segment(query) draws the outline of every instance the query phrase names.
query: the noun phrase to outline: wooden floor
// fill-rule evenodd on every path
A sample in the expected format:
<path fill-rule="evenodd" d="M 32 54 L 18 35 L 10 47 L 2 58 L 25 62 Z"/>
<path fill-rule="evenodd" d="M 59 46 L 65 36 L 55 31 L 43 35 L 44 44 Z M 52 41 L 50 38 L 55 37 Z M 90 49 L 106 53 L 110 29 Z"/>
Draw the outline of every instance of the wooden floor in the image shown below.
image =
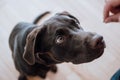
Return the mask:
<path fill-rule="evenodd" d="M 8 38 L 11 31 L 15 24 L 22 21 L 31 22 L 32 22 L 35 17 L 41 13 L 45 11 L 51 11 L 55 13 L 56 12 L 64 11 L 68 11 L 79 19 L 81 23 L 81 26 L 87 31 L 91 31 L 96 32 L 104 36 L 105 41 L 107 46 L 103 55 L 99 58 L 89 63 L 74 65 L 70 63 L 66 63 L 60 64 L 58 66 L 58 70 L 57 74 L 54 74 L 49 72 L 46 80 L 110 80 L 110 78 L 120 67 L 120 24 L 118 23 L 103 24 L 103 12 L 104 0 L 0 0 L 0 80 L 17 80 L 17 78 L 19 74 L 16 70 L 14 66 L 13 62 L 9 48 L 8 43 Z"/>

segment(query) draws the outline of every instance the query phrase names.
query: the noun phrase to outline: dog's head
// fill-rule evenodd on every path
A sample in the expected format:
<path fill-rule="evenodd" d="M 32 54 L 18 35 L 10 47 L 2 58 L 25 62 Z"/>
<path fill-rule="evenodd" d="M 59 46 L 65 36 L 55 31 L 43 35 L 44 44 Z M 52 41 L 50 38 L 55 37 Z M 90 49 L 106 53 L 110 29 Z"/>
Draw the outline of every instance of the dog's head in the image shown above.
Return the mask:
<path fill-rule="evenodd" d="M 61 12 L 63 13 L 58 13 L 54 16 L 45 22 L 41 25 L 43 27 L 38 27 L 33 30 L 27 37 L 25 49 L 24 56 L 23 56 L 26 61 L 30 64 L 32 65 L 33 64 L 37 61 L 41 63 L 54 63 L 67 62 L 71 62 L 75 64 L 86 63 L 84 62 L 89 62 L 99 57 L 103 54 L 105 46 L 105 44 L 102 36 L 99 35 L 95 33 L 89 32 L 85 32 L 80 25 L 79 21 L 73 16 L 67 12 Z M 34 56 L 37 55 L 36 57 Z"/>

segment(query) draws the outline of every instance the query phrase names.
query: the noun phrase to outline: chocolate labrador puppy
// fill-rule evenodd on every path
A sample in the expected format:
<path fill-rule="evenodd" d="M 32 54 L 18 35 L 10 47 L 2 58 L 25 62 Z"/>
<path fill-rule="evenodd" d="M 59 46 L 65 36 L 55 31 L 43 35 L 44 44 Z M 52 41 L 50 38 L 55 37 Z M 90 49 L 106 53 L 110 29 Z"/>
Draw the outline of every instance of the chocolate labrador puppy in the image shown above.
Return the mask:
<path fill-rule="evenodd" d="M 36 19 L 33 24 L 27 23 L 22 22 L 17 24 L 12 31 L 9 38 L 9 42 L 10 48 L 12 52 L 12 56 L 15 64 L 16 69 L 20 72 L 19 80 L 28 80 L 28 77 L 32 76 L 33 77 L 38 76 L 42 78 L 45 78 L 48 71 L 56 72 L 57 70 L 56 64 L 64 62 L 72 62 L 73 64 L 77 64 L 89 62 L 99 57 L 103 54 L 105 46 L 105 44 L 102 36 L 99 35 L 95 33 L 89 32 L 84 31 L 82 27 L 81 28 L 80 23 L 77 18 L 67 12 L 58 13 L 54 15 L 54 16 L 47 20 L 42 24 L 38 26 L 37 24 L 39 19 L 43 17 L 45 15 L 49 13 L 47 12 L 43 14 Z"/>

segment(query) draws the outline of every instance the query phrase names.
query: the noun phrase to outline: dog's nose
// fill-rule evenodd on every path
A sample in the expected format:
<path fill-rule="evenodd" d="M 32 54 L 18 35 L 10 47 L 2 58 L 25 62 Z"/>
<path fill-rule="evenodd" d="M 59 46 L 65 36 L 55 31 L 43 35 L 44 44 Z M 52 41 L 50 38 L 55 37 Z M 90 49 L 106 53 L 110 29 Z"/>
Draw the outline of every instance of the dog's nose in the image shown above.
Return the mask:
<path fill-rule="evenodd" d="M 98 35 L 96 35 L 92 37 L 91 43 L 90 43 L 93 49 L 105 47 L 105 44 L 102 36 Z"/>

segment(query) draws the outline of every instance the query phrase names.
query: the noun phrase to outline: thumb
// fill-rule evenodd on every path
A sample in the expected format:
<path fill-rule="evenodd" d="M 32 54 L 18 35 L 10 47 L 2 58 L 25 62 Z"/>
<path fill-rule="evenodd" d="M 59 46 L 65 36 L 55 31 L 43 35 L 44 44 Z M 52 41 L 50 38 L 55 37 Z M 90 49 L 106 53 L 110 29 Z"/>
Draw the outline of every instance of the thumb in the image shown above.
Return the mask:
<path fill-rule="evenodd" d="M 114 22 L 119 22 L 120 21 L 119 17 L 120 19 L 120 13 L 114 15 L 112 15 L 105 19 L 105 23 Z"/>

